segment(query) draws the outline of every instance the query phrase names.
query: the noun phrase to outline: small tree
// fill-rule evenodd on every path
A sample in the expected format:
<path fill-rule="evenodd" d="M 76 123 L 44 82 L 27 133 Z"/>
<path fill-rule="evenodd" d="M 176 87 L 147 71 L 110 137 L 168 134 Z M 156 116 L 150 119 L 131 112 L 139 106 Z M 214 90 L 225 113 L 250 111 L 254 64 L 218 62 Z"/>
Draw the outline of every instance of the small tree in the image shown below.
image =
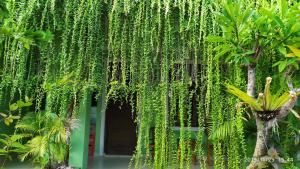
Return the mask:
<path fill-rule="evenodd" d="M 216 14 L 216 18 L 221 28 L 222 35 L 218 36 L 211 36 L 207 37 L 207 41 L 217 43 L 216 52 L 216 59 L 228 62 L 233 62 L 247 66 L 247 94 L 231 85 L 227 85 L 227 91 L 237 96 L 249 106 L 256 120 L 257 130 L 257 137 L 255 149 L 252 160 L 248 167 L 250 169 L 255 169 L 262 163 L 259 159 L 267 155 L 267 149 L 268 131 L 272 128 L 272 124 L 285 118 L 295 105 L 297 96 L 300 92 L 300 88 L 294 88 L 293 84 L 300 81 L 293 80 L 293 72 L 299 68 L 300 52 L 299 48 L 300 46 L 300 4 L 295 2 L 289 4 L 286 0 L 281 0 L 273 4 L 269 3 L 264 6 L 260 6 L 257 4 L 248 4 L 234 3 L 230 2 L 223 4 L 223 8 L 221 12 Z M 272 76 L 279 77 L 286 82 L 288 90 L 281 95 L 274 96 L 270 92 L 270 85 L 272 78 L 267 78 L 267 80 L 264 93 L 259 94 L 257 100 L 255 99 L 256 95 L 255 89 L 256 85 L 256 78 L 257 74 L 256 69 L 257 64 L 261 63 L 267 57 L 274 57 L 276 61 L 273 65 L 278 67 L 278 72 Z M 272 56 L 270 56 L 270 51 L 274 51 Z M 300 116 L 293 111 L 294 114 L 299 117 Z"/>

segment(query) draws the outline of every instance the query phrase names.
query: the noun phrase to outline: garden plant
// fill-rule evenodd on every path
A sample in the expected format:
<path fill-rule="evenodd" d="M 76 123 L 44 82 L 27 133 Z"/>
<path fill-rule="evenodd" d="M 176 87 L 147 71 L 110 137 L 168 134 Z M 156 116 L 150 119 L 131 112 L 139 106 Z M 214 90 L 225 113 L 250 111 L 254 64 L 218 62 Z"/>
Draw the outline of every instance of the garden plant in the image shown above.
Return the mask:
<path fill-rule="evenodd" d="M 299 115 L 292 110 L 297 100 L 297 97 L 300 93 L 300 88 L 294 87 L 294 83 L 299 83 L 292 74 L 299 69 L 299 51 L 300 23 L 297 22 L 300 18 L 299 4 L 290 3 L 284 0 L 282 0 L 274 4 L 265 4 L 266 6 L 259 6 L 257 10 L 253 10 L 257 4 L 249 4 L 247 8 L 238 3 L 230 3 L 224 4 L 221 12 L 216 14 L 217 20 L 221 27 L 222 36 L 211 36 L 206 39 L 212 42 L 218 42 L 219 44 L 215 49 L 219 58 L 224 56 L 224 61 L 242 64 L 247 67 L 247 92 L 245 93 L 231 85 L 227 85 L 227 91 L 235 95 L 250 107 L 256 121 L 257 129 L 257 138 L 253 158 L 248 168 L 256 168 L 269 162 L 267 160 L 263 161 L 262 157 L 268 156 L 268 135 L 271 128 L 276 127 L 277 122 L 285 118 L 290 111 L 299 119 Z M 277 77 L 282 82 L 288 83 L 279 87 L 276 95 L 271 95 L 270 88 L 272 78 L 267 76 L 264 92 L 258 94 L 257 99 L 253 99 L 256 95 L 255 91 L 256 75 L 256 66 L 266 57 L 274 57 L 273 63 L 273 67 L 278 67 L 278 72 L 274 72 L 270 75 Z M 278 167 L 278 155 L 270 157 L 275 159 L 272 167 Z"/>
<path fill-rule="evenodd" d="M 298 169 L 296 157 L 300 150 L 299 114 L 300 106 L 297 100 L 300 93 L 300 75 L 299 71 L 300 49 L 300 4 L 298 0 L 137 0 L 0 0 L 0 158 L 4 158 L 3 168 L 10 159 L 28 160 L 41 168 L 72 168 L 68 162 L 72 147 L 71 135 L 75 133 L 79 123 L 80 105 L 90 96 L 86 93 L 96 93 L 96 100 L 129 102 L 132 109 L 132 117 L 137 125 L 137 144 L 129 168 L 152 168 L 157 169 L 178 168 L 183 169 L 192 168 L 195 163 L 199 168 L 204 169 L 211 165 L 217 169 L 236 169 L 281 168 Z M 100 97 L 105 90 L 105 97 Z"/>

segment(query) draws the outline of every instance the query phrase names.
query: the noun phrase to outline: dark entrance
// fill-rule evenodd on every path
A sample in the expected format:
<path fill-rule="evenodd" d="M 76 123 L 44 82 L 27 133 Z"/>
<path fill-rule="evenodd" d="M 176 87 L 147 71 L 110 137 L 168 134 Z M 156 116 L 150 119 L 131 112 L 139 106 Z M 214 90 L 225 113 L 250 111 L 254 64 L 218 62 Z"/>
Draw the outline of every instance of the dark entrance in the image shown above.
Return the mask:
<path fill-rule="evenodd" d="M 119 101 L 113 102 L 114 101 L 109 101 L 107 107 L 106 113 L 105 128 L 105 154 L 112 155 L 132 155 L 135 149 L 136 144 L 137 140 L 136 135 L 136 126 L 133 119 L 130 104 L 124 102 L 122 105 Z"/>

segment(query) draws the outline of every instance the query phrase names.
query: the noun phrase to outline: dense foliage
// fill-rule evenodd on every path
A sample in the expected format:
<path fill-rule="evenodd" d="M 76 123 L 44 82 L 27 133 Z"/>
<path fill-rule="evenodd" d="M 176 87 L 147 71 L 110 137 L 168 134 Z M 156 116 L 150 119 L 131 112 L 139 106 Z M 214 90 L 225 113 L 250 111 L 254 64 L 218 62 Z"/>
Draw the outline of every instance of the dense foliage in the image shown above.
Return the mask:
<path fill-rule="evenodd" d="M 68 144 L 68 138 L 63 137 L 56 140 L 61 133 L 70 131 L 63 126 L 64 120 L 74 119 L 78 111 L 78 103 L 82 99 L 84 91 L 88 90 L 101 93 L 102 89 L 107 89 L 107 99 L 119 99 L 130 102 L 133 108 L 139 128 L 138 133 L 138 142 L 131 166 L 137 168 L 147 164 L 151 168 L 164 168 L 177 165 L 181 168 L 191 168 L 193 155 L 198 157 L 201 168 L 206 168 L 206 164 L 210 159 L 205 158 L 209 154 L 206 150 L 209 144 L 213 144 L 213 161 L 216 169 L 228 167 L 238 169 L 245 167 L 253 153 L 253 145 L 247 141 L 256 138 L 251 134 L 254 124 L 243 119 L 249 120 L 244 108 L 236 109 L 237 98 L 224 92 L 222 83 L 227 82 L 242 89 L 246 89 L 247 69 L 244 65 L 253 62 L 248 56 L 254 53 L 250 50 L 252 32 L 244 32 L 242 28 L 250 25 L 241 25 L 242 39 L 248 50 L 244 51 L 244 46 L 231 46 L 208 43 L 207 36 L 213 34 L 220 44 L 224 39 L 217 38 L 224 30 L 220 27 L 216 13 L 221 13 L 223 0 L 179 0 L 175 1 L 165 0 L 142 0 L 138 1 L 120 0 L 22 0 L 7 0 L 7 4 L 0 3 L 0 13 L 7 18 L 1 21 L 0 48 L 0 101 L 2 109 L 6 109 L 17 100 L 26 96 L 33 98 L 33 112 L 22 119 L 31 119 L 44 117 L 48 120 L 39 119 L 41 133 L 33 133 L 27 129 L 22 129 L 23 120 L 16 122 L 16 126 L 26 134 L 31 134 L 32 141 L 28 142 L 29 148 L 32 144 L 48 146 L 44 148 L 50 152 L 39 149 L 30 149 L 31 155 L 38 154 L 46 158 L 36 160 L 46 166 L 53 152 L 59 151 L 55 146 L 63 140 L 62 149 Z M 277 90 L 286 84 L 278 74 L 277 64 L 280 71 L 287 69 L 287 65 L 297 66 L 298 60 L 293 57 L 292 62 L 278 59 L 278 52 L 286 53 L 290 48 L 294 54 L 289 55 L 298 57 L 297 46 L 280 46 L 279 51 L 271 49 L 265 51 L 256 67 L 256 91 L 263 91 L 265 78 L 272 75 L 274 83 L 271 90 Z M 281 152 L 286 157 L 295 157 L 295 152 L 291 153 L 290 135 L 299 137 L 298 127 L 290 116 L 286 122 L 289 126 L 289 130 L 279 131 Z M 263 8 L 266 13 L 272 15 L 271 9 L 277 11 L 277 2 L 265 0 L 254 1 L 241 0 L 241 12 L 248 6 L 257 9 Z M 260 21 L 262 32 L 273 29 L 263 25 L 271 18 L 265 18 Z M 52 133 L 49 124 L 55 121 L 57 133 Z M 230 39 L 235 30 L 229 25 L 227 30 Z M 154 151 L 150 146 L 150 137 L 154 137 Z M 218 62 L 223 54 L 229 62 Z M 67 154 L 59 153 L 59 159 L 51 159 L 60 161 Z M 42 41 L 51 39 L 51 43 L 40 43 Z M 197 127 L 197 131 L 192 133 L 191 127 Z M 179 125 L 179 136 L 174 127 Z M 293 163 L 288 163 L 286 167 L 293 167 Z M 290 1 L 285 8 L 296 2 Z M 194 135 L 196 145 L 192 145 Z M 278 21 L 270 24 L 282 24 Z M 235 50 L 237 56 L 231 55 Z M 299 142 L 291 147 L 299 146 Z M 225 132 L 219 132 L 220 127 Z M 209 139 L 212 133 L 217 133 Z M 21 138 L 15 141 L 22 142 Z M 45 139 L 50 140 L 44 144 Z M 47 131 L 54 135 L 48 135 Z M 299 78 L 297 74 L 294 78 Z"/>

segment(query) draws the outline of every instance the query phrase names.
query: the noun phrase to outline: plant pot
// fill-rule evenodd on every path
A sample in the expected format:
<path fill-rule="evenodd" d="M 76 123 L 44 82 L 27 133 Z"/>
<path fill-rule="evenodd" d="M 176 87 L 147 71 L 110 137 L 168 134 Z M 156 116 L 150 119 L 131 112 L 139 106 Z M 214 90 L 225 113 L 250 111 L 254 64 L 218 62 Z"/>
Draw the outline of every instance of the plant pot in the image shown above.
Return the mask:
<path fill-rule="evenodd" d="M 257 111 L 256 114 L 257 112 L 257 116 L 260 120 L 264 121 L 268 121 L 273 119 L 278 115 L 279 111 L 279 110 L 275 111 Z"/>

